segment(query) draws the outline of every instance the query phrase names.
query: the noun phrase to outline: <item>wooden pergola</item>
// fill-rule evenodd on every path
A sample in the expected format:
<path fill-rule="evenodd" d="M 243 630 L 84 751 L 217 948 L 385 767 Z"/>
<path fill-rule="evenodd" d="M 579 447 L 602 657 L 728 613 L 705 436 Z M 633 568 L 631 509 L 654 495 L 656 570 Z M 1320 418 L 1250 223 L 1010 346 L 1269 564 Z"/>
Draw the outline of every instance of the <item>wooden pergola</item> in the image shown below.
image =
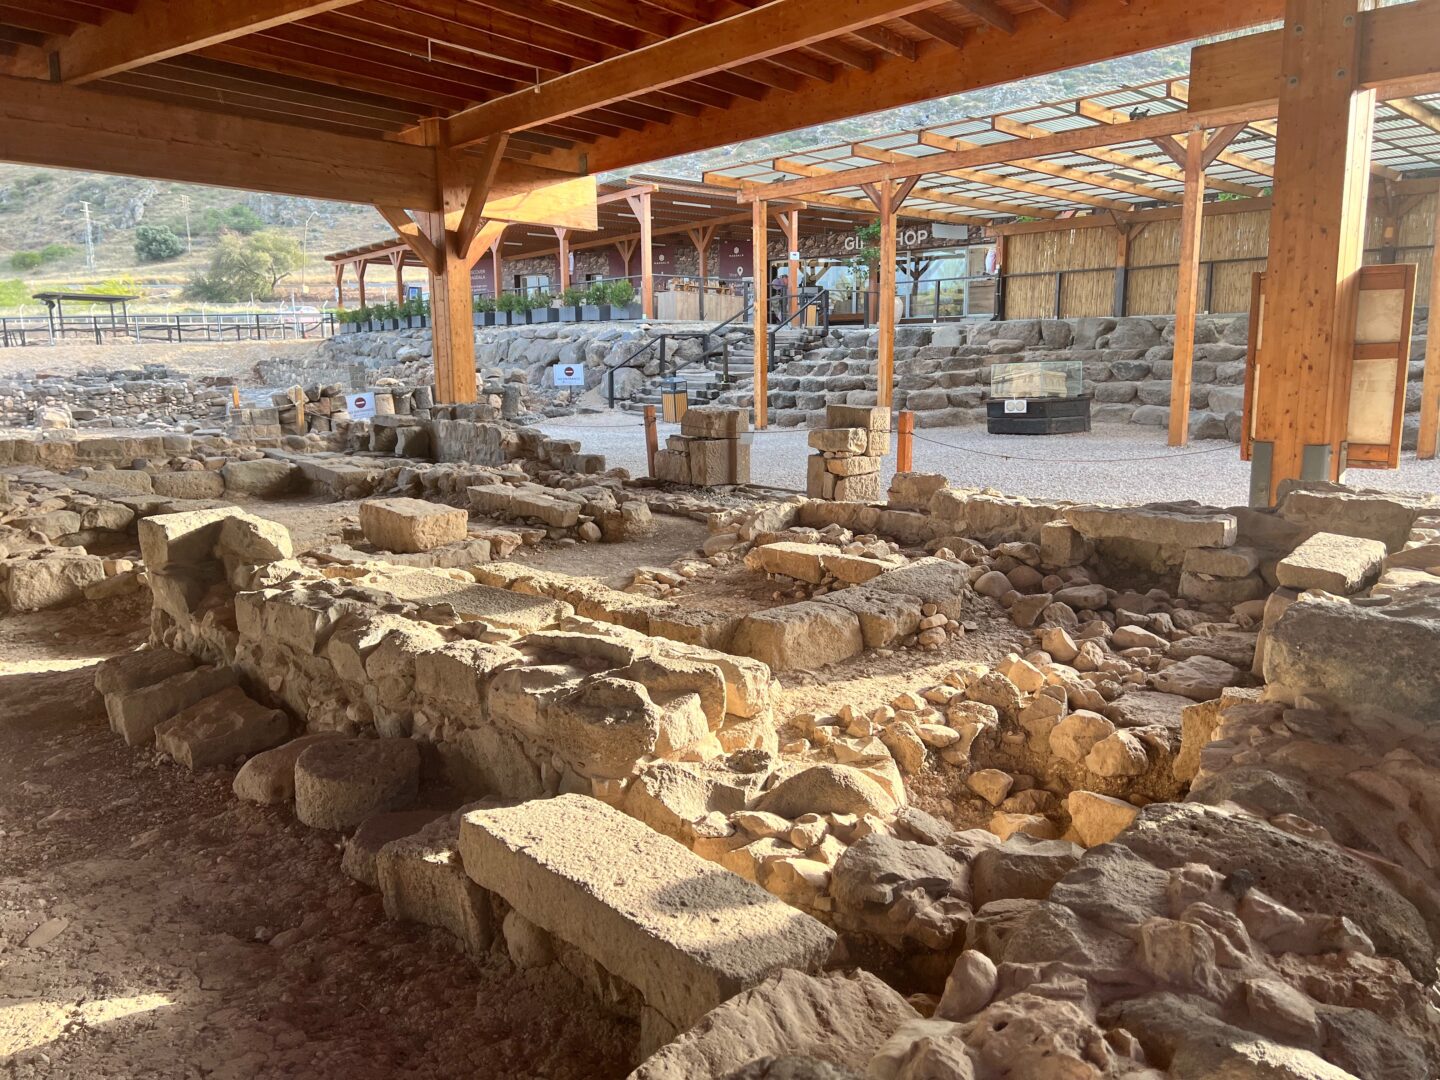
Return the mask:
<path fill-rule="evenodd" d="M 1190 86 L 1186 80 L 1161 80 L 1057 102 L 1044 102 L 1002 112 L 726 166 L 706 173 L 706 183 L 736 189 L 739 202 L 753 204 L 757 230 L 776 199 L 828 199 L 873 209 L 882 222 L 879 262 L 882 298 L 895 294 L 896 216 L 947 211 L 962 223 L 994 226 L 1026 218 L 1025 232 L 1097 226 L 1115 231 L 1118 290 L 1122 293 L 1130 239 L 1160 213 L 1178 208 L 1181 234 L 1171 401 L 1189 401 L 1201 274 L 1200 235 L 1207 191 L 1270 208 L 1279 145 L 1276 122 L 1256 109 L 1238 111 L 1207 132 L 1188 136 Z M 1440 93 L 1421 93 L 1375 103 L 1368 164 L 1386 234 L 1393 237 L 1400 219 L 1440 186 Z M 895 310 L 893 304 L 880 304 L 878 401 L 888 405 L 893 395 Z M 1171 408 L 1169 444 L 1184 445 L 1188 438 L 1189 409 Z M 1425 456 L 1435 455 L 1435 384 L 1429 386 Z M 1432 336 L 1429 372 L 1440 367 L 1440 336 Z M 756 314 L 757 340 L 768 328 L 768 313 Z M 1432 291 L 1440 295 L 1432 267 Z M 757 389 L 757 413 L 765 408 Z M 757 385 L 765 375 L 757 363 Z"/>
<path fill-rule="evenodd" d="M 1285 19 L 1285 28 L 1197 49 L 1186 112 L 1132 122 L 1131 138 L 1172 137 L 1195 175 L 1238 125 L 1274 119 L 1282 134 L 1275 163 L 1270 265 L 1265 304 L 1274 315 L 1262 348 L 1256 444 L 1270 491 L 1282 477 L 1338 476 L 1348 365 L 1374 103 L 1436 91 L 1437 0 L 1367 11 L 1353 0 L 638 0 L 9 0 L 0 7 L 0 159 L 375 204 L 431 275 L 437 389 L 442 400 L 471 400 L 475 392 L 469 268 L 508 224 L 595 229 L 598 219 L 594 176 L 677 155 Z M 924 164 L 880 162 L 851 176 L 890 222 L 923 173 L 988 166 L 1015 157 L 1016 148 L 996 145 L 942 151 Z M 1077 129 L 1023 141 L 1030 156 L 1114 144 L 1115 135 Z M 751 199 L 753 221 L 766 223 L 766 202 L 823 191 L 824 179 L 801 178 Z M 755 389 L 763 422 L 763 377 Z"/>

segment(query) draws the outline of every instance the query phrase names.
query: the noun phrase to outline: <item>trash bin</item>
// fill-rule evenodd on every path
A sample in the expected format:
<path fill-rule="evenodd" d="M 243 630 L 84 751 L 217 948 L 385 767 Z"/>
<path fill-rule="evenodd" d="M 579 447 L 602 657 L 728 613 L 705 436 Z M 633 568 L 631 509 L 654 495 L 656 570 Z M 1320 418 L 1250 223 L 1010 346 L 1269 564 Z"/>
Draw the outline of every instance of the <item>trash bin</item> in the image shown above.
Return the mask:
<path fill-rule="evenodd" d="M 668 378 L 661 380 L 660 388 L 662 403 L 662 417 L 665 422 L 679 423 L 688 409 L 688 385 L 683 378 Z"/>

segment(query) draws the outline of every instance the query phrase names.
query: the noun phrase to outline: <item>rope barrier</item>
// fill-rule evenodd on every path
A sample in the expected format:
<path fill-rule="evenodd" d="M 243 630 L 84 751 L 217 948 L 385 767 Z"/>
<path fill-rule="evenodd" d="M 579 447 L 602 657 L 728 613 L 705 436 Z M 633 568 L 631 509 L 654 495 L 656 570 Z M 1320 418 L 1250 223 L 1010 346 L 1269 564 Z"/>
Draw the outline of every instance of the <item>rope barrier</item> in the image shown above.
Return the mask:
<path fill-rule="evenodd" d="M 1047 464 L 1119 464 L 1137 461 L 1160 460 L 1172 460 L 1238 449 L 1232 444 L 1200 451 L 1111 458 L 1073 458 L 1031 457 L 1015 454 L 989 452 L 929 438 L 916 432 L 912 436 L 917 440 L 970 454 L 1002 460 L 1013 460 Z"/>

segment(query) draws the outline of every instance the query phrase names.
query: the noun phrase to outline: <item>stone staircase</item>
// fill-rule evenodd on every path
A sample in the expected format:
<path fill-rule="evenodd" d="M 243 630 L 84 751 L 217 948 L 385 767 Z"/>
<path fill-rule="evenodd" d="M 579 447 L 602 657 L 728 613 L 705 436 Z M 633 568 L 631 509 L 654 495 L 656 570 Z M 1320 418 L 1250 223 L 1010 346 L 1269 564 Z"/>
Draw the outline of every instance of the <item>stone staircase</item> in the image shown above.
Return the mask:
<path fill-rule="evenodd" d="M 697 405 L 733 404 L 732 397 L 738 393 L 745 395 L 744 405 L 751 403 L 748 389 L 753 381 L 753 333 L 747 329 L 733 331 L 702 360 L 681 368 L 675 376 L 685 381 L 689 403 Z M 777 368 L 791 365 L 814 349 L 823 336 L 818 328 L 786 328 L 773 332 Z M 629 411 L 642 411 L 646 405 L 660 406 L 661 402 L 660 379 L 653 379 L 641 392 L 622 406 Z M 726 381 L 725 372 L 727 358 L 730 377 Z"/>

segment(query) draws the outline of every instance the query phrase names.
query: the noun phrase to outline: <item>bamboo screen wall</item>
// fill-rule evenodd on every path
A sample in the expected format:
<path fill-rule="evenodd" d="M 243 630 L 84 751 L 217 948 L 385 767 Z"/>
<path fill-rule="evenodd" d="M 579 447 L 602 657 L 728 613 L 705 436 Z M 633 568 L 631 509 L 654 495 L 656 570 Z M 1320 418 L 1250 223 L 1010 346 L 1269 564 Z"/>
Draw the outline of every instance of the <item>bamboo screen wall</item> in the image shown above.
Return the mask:
<path fill-rule="evenodd" d="M 1067 318 L 1114 315 L 1118 239 L 1114 229 L 1095 227 L 1017 233 L 1006 237 L 1006 318 L 1047 318 L 1056 316 L 1057 284 L 1056 271 L 1060 271 L 1058 316 Z M 1202 312 L 1242 313 L 1249 308 L 1251 273 L 1265 268 L 1268 243 L 1269 210 L 1207 214 L 1202 232 L 1200 301 Z M 1173 314 L 1179 249 L 1179 216 L 1151 221 L 1130 240 L 1125 311 L 1132 315 Z M 1418 264 L 1417 296 L 1426 297 L 1430 279 L 1437 195 L 1428 195 L 1419 200 L 1399 221 L 1395 261 Z M 1377 209 L 1368 220 L 1366 262 L 1380 262 L 1382 219 Z"/>

